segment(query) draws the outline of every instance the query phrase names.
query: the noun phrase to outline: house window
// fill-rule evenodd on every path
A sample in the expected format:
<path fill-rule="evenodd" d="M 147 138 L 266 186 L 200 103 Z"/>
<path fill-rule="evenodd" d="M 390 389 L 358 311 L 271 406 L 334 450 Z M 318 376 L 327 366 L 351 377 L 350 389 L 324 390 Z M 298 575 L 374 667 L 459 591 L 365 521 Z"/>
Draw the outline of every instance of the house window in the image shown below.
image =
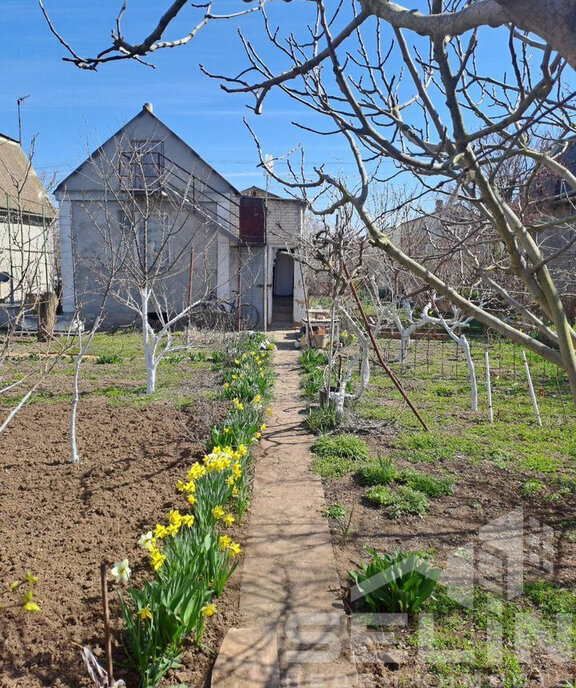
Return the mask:
<path fill-rule="evenodd" d="M 165 267 L 169 264 L 169 243 L 164 233 L 162 219 L 156 215 L 152 215 L 147 218 L 142 219 L 139 225 L 139 240 L 142 262 L 146 265 L 148 269 L 152 268 L 156 270 Z"/>
<path fill-rule="evenodd" d="M 131 190 L 148 192 L 159 190 L 164 168 L 163 141 L 150 141 L 132 140 L 128 151 L 121 154 L 120 165 L 120 176 L 124 184 Z"/>

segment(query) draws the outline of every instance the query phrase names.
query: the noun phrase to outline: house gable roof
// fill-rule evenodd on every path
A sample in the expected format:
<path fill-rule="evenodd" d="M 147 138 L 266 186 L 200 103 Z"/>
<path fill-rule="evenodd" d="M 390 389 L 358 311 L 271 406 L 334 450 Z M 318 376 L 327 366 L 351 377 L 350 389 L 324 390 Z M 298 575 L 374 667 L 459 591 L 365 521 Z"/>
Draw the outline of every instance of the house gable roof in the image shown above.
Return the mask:
<path fill-rule="evenodd" d="M 226 184 L 234 194 L 240 195 L 240 192 L 221 174 L 208 163 L 185 141 L 153 113 L 152 108 L 149 104 L 145 104 L 140 112 L 92 152 L 88 158 L 59 183 L 55 190 L 55 194 L 62 193 L 71 179 L 82 172 L 103 150 L 108 144 L 120 135 L 134 123 L 142 118 L 152 118 L 156 125 L 166 130 L 166 132 L 189 151 L 205 165 L 209 168 L 212 174 L 213 174 Z"/>
<path fill-rule="evenodd" d="M 275 194 L 260 187 L 254 185 L 242 191 L 242 196 L 258 197 L 263 198 L 267 197 L 272 200 L 276 200 L 281 201 L 298 203 L 304 205 L 305 203 L 302 199 L 294 198 L 282 197 Z"/>
<path fill-rule="evenodd" d="M 56 211 L 44 186 L 34 170 L 30 161 L 24 152 L 19 142 L 8 136 L 0 134 L 0 208 L 5 209 L 9 208 L 30 215 L 52 219 L 56 216 Z"/>

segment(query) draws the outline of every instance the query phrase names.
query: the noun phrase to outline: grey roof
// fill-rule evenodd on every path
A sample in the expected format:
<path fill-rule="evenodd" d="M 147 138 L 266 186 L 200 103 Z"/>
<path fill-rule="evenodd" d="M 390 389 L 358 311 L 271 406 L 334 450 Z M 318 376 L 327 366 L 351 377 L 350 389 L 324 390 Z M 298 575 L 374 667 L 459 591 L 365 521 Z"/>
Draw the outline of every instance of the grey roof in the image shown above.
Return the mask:
<path fill-rule="evenodd" d="M 35 172 L 30 161 L 17 141 L 0 133 L 0 208 L 4 209 L 8 207 L 19 210 L 24 213 L 53 219 L 56 215 L 56 211 L 45 188 Z"/>
<path fill-rule="evenodd" d="M 220 173 L 216 170 L 205 160 L 185 141 L 161 120 L 153 111 L 149 104 L 145 104 L 141 111 L 124 125 L 119 130 L 93 151 L 89 157 L 63 179 L 59 183 L 54 192 L 57 198 L 59 193 L 65 191 L 67 183 L 72 177 L 81 171 L 84 166 L 89 164 L 105 147 L 108 143 L 120 134 L 136 120 L 141 117 L 151 117 L 163 127 L 177 140 L 184 146 L 191 151 L 193 155 L 209 167 L 211 171 L 225 183 L 236 195 L 240 195 L 239 190 L 235 187 Z"/>

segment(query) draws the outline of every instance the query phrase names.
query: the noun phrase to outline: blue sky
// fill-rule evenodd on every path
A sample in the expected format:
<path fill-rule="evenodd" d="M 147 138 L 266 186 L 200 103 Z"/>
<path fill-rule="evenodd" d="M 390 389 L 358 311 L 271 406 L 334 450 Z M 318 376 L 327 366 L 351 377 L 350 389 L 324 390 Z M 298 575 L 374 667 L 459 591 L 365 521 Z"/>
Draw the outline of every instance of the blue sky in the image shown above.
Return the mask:
<path fill-rule="evenodd" d="M 247 100 L 244 96 L 227 96 L 215 82 L 202 75 L 197 66 L 200 61 L 217 71 L 228 73 L 238 60 L 238 42 L 233 27 L 222 22 L 209 28 L 187 47 L 158 53 L 153 60 L 157 67 L 153 70 L 130 61 L 104 66 L 97 72 L 82 71 L 60 59 L 65 52 L 49 31 L 35 0 L 3 0 L 0 24 L 2 68 L 0 72 L 0 131 L 18 138 L 16 99 L 30 94 L 22 107 L 24 146 L 37 134 L 35 165 L 40 173 L 56 172 L 59 180 L 84 159 L 88 148 L 94 148 L 140 110 L 144 102 L 152 102 L 157 115 L 235 185 L 240 188 L 265 181 L 256 167 L 258 161 L 254 144 L 242 121 Z M 121 0 L 44 0 L 59 31 L 83 53 L 94 52 L 104 47 Z M 272 98 L 263 117 L 251 117 L 267 151 L 281 155 L 299 143 L 307 145 L 307 157 L 312 162 L 337 162 L 347 157 L 345 143 L 308 136 L 288 125 L 298 112 L 295 105 Z M 167 6 L 167 1 L 131 0 L 125 28 L 128 34 L 139 37 L 151 27 L 155 12 Z M 302 22 L 305 2 L 291 5 L 291 17 L 296 24 Z M 193 23 L 189 14 L 174 28 L 173 36 Z M 242 22 L 248 32 L 258 24 L 254 16 Z M 221 6 L 239 8 L 238 0 L 224 0 Z"/>
<path fill-rule="evenodd" d="M 66 52 L 50 32 L 35 0 L 2 0 L 0 19 L 1 50 L 0 89 L 0 131 L 16 138 L 18 134 L 16 99 L 30 94 L 22 106 L 24 147 L 37 134 L 35 165 L 39 172 L 48 175 L 55 172 L 58 181 L 86 158 L 87 154 L 137 113 L 145 102 L 152 102 L 156 114 L 238 188 L 266 182 L 257 167 L 258 160 L 254 143 L 242 120 L 247 115 L 257 132 L 265 152 L 280 156 L 300 144 L 304 146 L 308 165 L 326 163 L 330 172 L 355 173 L 345 140 L 337 137 L 318 137 L 291 126 L 293 119 L 309 124 L 315 122 L 305 109 L 278 93 L 269 96 L 263 116 L 255 117 L 246 108 L 248 96 L 223 94 L 217 82 L 203 75 L 198 68 L 199 61 L 216 73 L 229 74 L 245 65 L 236 31 L 239 22 L 249 37 L 261 34 L 261 22 L 256 13 L 237 22 L 219 22 L 208 27 L 188 46 L 156 53 L 152 59 L 158 68 L 152 69 L 127 61 L 104 65 L 96 72 L 80 70 L 61 59 Z M 105 46 L 122 0 L 43 0 L 57 28 L 81 54 L 94 54 Z M 141 39 L 153 26 L 159 12 L 170 6 L 169 0 L 130 0 L 124 29 L 128 38 Z M 313 4 L 304 0 L 272 4 L 272 19 L 278 18 L 284 34 L 304 28 Z M 482 64 L 495 74 L 504 70 L 500 48 L 505 47 L 506 33 L 489 29 L 484 33 Z M 194 10 L 188 7 L 167 35 L 168 39 L 184 35 L 194 23 Z M 217 5 L 222 11 L 248 7 L 239 0 L 218 0 Z M 409 6 L 424 9 L 426 0 L 412 0 Z M 391 161 L 385 160 L 382 174 L 393 171 Z M 267 51 L 265 57 L 274 67 L 275 54 Z"/>

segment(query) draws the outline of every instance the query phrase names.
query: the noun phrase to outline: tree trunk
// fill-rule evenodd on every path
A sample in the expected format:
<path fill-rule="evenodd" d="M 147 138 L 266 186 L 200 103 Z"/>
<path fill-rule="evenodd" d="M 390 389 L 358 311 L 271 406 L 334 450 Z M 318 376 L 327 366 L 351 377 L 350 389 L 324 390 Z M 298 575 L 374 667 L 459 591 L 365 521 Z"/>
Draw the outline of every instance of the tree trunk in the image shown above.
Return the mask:
<path fill-rule="evenodd" d="M 56 312 L 58 304 L 58 299 L 56 294 L 52 292 L 46 292 L 41 295 L 38 306 L 38 322 L 37 337 L 38 341 L 49 341 L 53 339 L 56 320 Z"/>

